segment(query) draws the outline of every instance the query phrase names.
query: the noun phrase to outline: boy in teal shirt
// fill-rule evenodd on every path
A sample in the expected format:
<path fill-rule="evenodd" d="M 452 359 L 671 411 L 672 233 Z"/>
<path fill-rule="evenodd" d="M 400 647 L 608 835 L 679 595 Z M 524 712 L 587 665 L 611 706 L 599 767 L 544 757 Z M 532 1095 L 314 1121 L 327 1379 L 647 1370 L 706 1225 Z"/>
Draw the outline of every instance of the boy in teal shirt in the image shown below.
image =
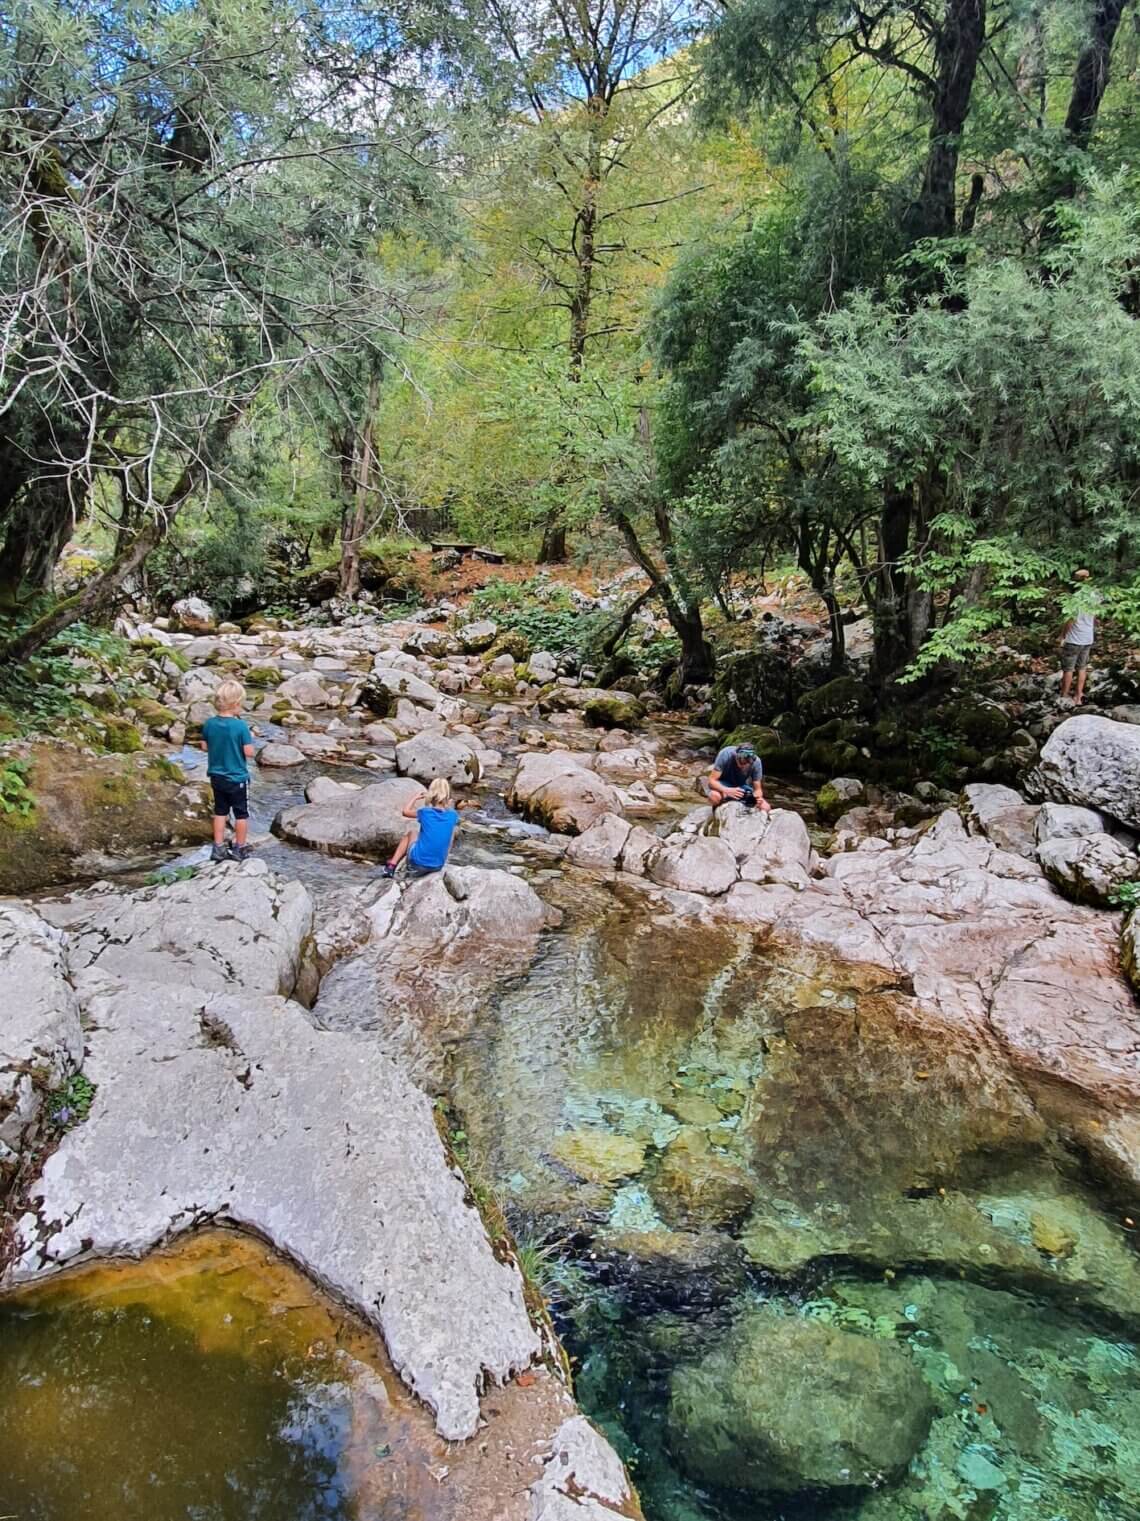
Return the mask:
<path fill-rule="evenodd" d="M 241 862 L 253 854 L 247 843 L 249 814 L 248 801 L 249 770 L 248 759 L 254 754 L 253 737 L 249 727 L 240 715 L 245 696 L 244 686 L 231 679 L 221 683 L 215 694 L 216 715 L 207 720 L 202 729 L 208 756 L 207 772 L 213 789 L 213 842 L 211 860 L 217 862 L 231 858 Z M 228 853 L 225 844 L 226 821 L 231 812 L 234 819 L 235 844 Z"/>

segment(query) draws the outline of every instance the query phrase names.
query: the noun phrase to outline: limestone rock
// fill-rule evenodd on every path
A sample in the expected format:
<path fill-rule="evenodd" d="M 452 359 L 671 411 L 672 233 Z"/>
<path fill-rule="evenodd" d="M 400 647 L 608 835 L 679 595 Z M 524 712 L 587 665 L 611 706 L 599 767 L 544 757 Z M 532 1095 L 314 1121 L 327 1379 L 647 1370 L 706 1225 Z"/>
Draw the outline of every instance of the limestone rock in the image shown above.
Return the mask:
<path fill-rule="evenodd" d="M 630 728 L 637 725 L 644 716 L 644 708 L 630 692 L 609 691 L 594 695 L 582 705 L 582 713 L 587 723 L 594 727 L 611 728 Z"/>
<path fill-rule="evenodd" d="M 296 1003 L 246 992 L 202 992 L 181 982 L 178 958 L 156 956 L 152 970 L 160 980 L 124 983 L 95 966 L 84 977 L 84 1002 L 92 1028 L 87 1070 L 98 1091 L 88 1119 L 64 1137 L 31 1191 L 32 1211 L 19 1221 L 12 1282 L 21 1282 L 93 1255 L 137 1255 L 204 1220 L 232 1221 L 261 1235 L 380 1329 L 397 1370 L 434 1412 L 440 1435 L 458 1441 L 473 1435 L 479 1420 L 479 1390 L 486 1379 L 505 1381 L 539 1354 L 516 1270 L 497 1261 L 461 1178 L 449 1165 L 427 1100 L 366 1040 L 316 1030 Z M 202 926 L 204 940 L 218 934 L 215 920 Z"/>
<path fill-rule="evenodd" d="M 171 608 L 171 619 L 180 630 L 191 633 L 204 634 L 214 632 L 217 626 L 217 618 L 215 612 L 203 599 L 192 596 L 176 601 Z"/>
<path fill-rule="evenodd" d="M 483 619 L 466 624 L 458 629 L 457 634 L 460 647 L 468 654 L 478 654 L 488 650 L 495 641 L 499 628 L 492 620 Z"/>
<path fill-rule="evenodd" d="M 1036 791 L 1048 799 L 1064 801 L 1098 808 L 1129 828 L 1140 830 L 1140 727 L 1093 715 L 1082 715 L 1066 719 L 1054 729 L 1043 748 L 1033 779 Z"/>
<path fill-rule="evenodd" d="M 568 863 L 594 870 L 610 870 L 617 866 L 631 831 L 629 823 L 618 815 L 608 813 L 601 816 L 586 830 L 571 841 L 564 856 Z"/>
<path fill-rule="evenodd" d="M 560 833 L 580 834 L 605 813 L 623 815 L 624 808 L 620 794 L 613 784 L 596 775 L 589 765 L 590 757 L 567 750 L 525 755 L 522 759 L 507 798 L 508 806 Z"/>
<path fill-rule="evenodd" d="M 313 904 L 301 883 L 282 881 L 257 859 L 204 870 L 195 877 L 126 894 L 95 889 L 43 905 L 44 917 L 68 931 L 68 965 L 72 975 L 93 968 L 121 980 L 159 982 L 175 977 L 180 985 L 197 991 L 228 992 L 245 988 L 289 996 L 304 979 L 306 957 L 313 926 Z"/>
<path fill-rule="evenodd" d="M 344 786 L 332 778 L 322 775 L 313 778 L 305 786 L 305 800 L 310 803 L 318 803 L 341 798 L 346 790 Z"/>
<path fill-rule="evenodd" d="M 269 768 L 288 768 L 304 763 L 305 754 L 296 746 L 285 743 L 271 742 L 260 749 L 257 755 L 258 766 Z"/>
<path fill-rule="evenodd" d="M 336 706 L 336 700 L 314 675 L 306 671 L 301 671 L 289 677 L 276 688 L 277 696 L 303 709 Z"/>
<path fill-rule="evenodd" d="M 655 780 L 657 771 L 656 763 L 652 755 L 636 747 L 628 746 L 622 748 L 599 750 L 594 767 L 598 774 L 620 785 L 639 782 L 647 785 Z"/>
<path fill-rule="evenodd" d="M 857 778 L 838 777 L 824 784 L 817 793 L 816 806 L 821 818 L 826 822 L 833 822 L 851 809 L 865 804 L 867 795 L 865 783 Z"/>
<path fill-rule="evenodd" d="M 960 811 L 970 833 L 983 835 L 1001 849 L 1013 851 L 1027 858 L 1034 858 L 1036 844 L 1035 829 L 1038 811 L 1037 805 L 1027 803 L 1020 793 L 1007 786 L 987 783 L 972 783 L 965 788 L 960 798 Z"/>
<path fill-rule="evenodd" d="M 531 1488 L 531 1521 L 610 1521 L 630 1513 L 633 1498 L 623 1466 L 612 1449 L 584 1417 L 579 1415 L 566 1420 L 555 1434 L 542 1476 Z"/>
<path fill-rule="evenodd" d="M 340 742 L 333 734 L 314 731 L 300 731 L 293 734 L 295 746 L 308 758 L 327 761 L 339 758 L 343 752 Z"/>
<path fill-rule="evenodd" d="M 924 1441 L 934 1413 L 931 1393 L 916 1364 L 893 1345 L 804 1319 L 757 1310 L 738 1320 L 728 1341 L 697 1364 L 674 1373 L 669 1415 L 675 1453 L 689 1472 L 716 1485 L 756 1492 L 839 1491 L 873 1487 L 903 1472 Z"/>
<path fill-rule="evenodd" d="M 378 657 L 378 662 L 365 685 L 368 690 L 380 689 L 388 693 L 393 707 L 400 697 L 430 709 L 439 708 L 442 696 L 434 686 L 407 670 L 384 665 L 380 662 L 386 657 Z M 367 700 L 365 704 L 375 711 L 380 710 Z M 380 715 L 387 716 L 387 708 Z M 365 700 L 364 692 L 361 700 Z"/>
<path fill-rule="evenodd" d="M 1140 914 L 1134 909 L 1127 916 L 1121 929 L 1121 963 L 1125 974 L 1134 989 L 1140 994 Z"/>
<path fill-rule="evenodd" d="M 660 837 L 644 827 L 636 824 L 631 828 L 623 846 L 619 866 L 624 872 L 641 875 L 645 873 L 648 860 L 661 844 Z"/>
<path fill-rule="evenodd" d="M 1035 823 L 1034 835 L 1038 846 L 1053 839 L 1074 838 L 1106 832 L 1108 823 L 1104 815 L 1097 810 L 1070 804 L 1047 802 L 1040 806 Z"/>
<path fill-rule="evenodd" d="M 1110 899 L 1124 883 L 1140 878 L 1140 857 L 1106 832 L 1082 836 L 1054 838 L 1037 847 L 1037 857 L 1047 877 L 1062 894 L 1073 901 L 1099 907 L 1110 907 Z"/>
<path fill-rule="evenodd" d="M 272 824 L 273 833 L 286 840 L 337 855 L 359 855 L 372 856 L 389 853 L 412 826 L 402 813 L 403 806 L 423 790 L 420 784 L 409 778 L 394 778 L 318 803 L 289 806 L 278 813 Z"/>
<path fill-rule="evenodd" d="M 668 838 L 650 855 L 646 865 L 646 872 L 652 880 L 662 886 L 713 896 L 727 892 L 738 880 L 737 862 L 733 849 L 726 841 L 701 835 L 691 836 L 675 834 Z"/>
<path fill-rule="evenodd" d="M 178 681 L 178 693 L 183 702 L 190 704 L 206 701 L 212 703 L 213 696 L 221 682 L 222 678 L 218 672 L 208 669 L 194 668 L 180 674 Z"/>
<path fill-rule="evenodd" d="M 4 991 L 4 1010 L 0 1018 L 0 1184 L 7 1183 L 25 1147 L 33 1141 L 41 1120 L 45 1091 L 59 1086 L 82 1062 L 84 1043 L 78 1004 L 68 981 L 61 934 L 31 910 L 15 904 L 0 905 L 0 984 Z"/>
<path fill-rule="evenodd" d="M 398 744 L 395 751 L 397 769 L 401 775 L 411 776 L 425 783 L 440 777 L 461 786 L 476 781 L 481 774 L 481 764 L 478 756 L 470 746 L 456 739 L 438 733 L 422 732 Z"/>
<path fill-rule="evenodd" d="M 706 833 L 730 846 L 736 861 L 740 878 L 745 881 L 782 883 L 796 887 L 806 886 L 811 860 L 811 843 L 806 826 L 799 815 L 789 810 L 774 809 L 767 812 L 730 801 L 716 809 L 706 828 Z"/>

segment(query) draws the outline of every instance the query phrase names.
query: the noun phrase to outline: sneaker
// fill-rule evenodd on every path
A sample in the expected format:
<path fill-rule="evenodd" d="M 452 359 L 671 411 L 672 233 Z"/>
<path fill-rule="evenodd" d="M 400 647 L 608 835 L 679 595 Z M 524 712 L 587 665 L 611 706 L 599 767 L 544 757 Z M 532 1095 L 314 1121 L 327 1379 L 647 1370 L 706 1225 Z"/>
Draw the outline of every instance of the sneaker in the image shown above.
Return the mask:
<path fill-rule="evenodd" d="M 229 849 L 224 845 L 214 844 L 211 849 L 210 861 L 214 863 L 224 862 L 230 859 Z"/>
<path fill-rule="evenodd" d="M 230 858 L 238 862 L 243 862 L 251 858 L 253 854 L 253 849 L 248 845 L 239 846 L 237 845 L 231 845 L 229 853 Z"/>
<path fill-rule="evenodd" d="M 396 867 L 390 863 L 386 863 L 383 867 L 380 873 L 381 878 L 386 879 L 394 879 L 396 875 Z"/>

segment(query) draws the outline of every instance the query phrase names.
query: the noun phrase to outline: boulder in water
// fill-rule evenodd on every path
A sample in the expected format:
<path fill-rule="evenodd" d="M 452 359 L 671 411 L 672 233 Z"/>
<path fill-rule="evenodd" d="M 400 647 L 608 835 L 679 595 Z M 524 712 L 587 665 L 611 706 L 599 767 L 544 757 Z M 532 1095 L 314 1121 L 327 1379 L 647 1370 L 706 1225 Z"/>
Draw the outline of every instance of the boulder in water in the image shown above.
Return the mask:
<path fill-rule="evenodd" d="M 591 757 L 567 750 L 525 755 L 521 761 L 507 798 L 508 805 L 559 833 L 580 834 L 606 813 L 623 815 L 624 807 L 620 793 L 613 784 L 598 776 L 589 765 Z"/>
<path fill-rule="evenodd" d="M 812 858 L 810 837 L 801 816 L 789 810 L 774 809 L 768 812 L 729 801 L 716 809 L 703 832 L 728 845 L 734 856 L 741 879 L 745 881 L 781 883 L 799 888 L 806 886 Z"/>
<path fill-rule="evenodd" d="M 668 1417 L 673 1448 L 683 1466 L 699 1478 L 720 1486 L 755 1492 L 845 1491 L 874 1487 L 902 1473 L 923 1444 L 935 1412 L 931 1392 L 914 1362 L 892 1344 L 820 1323 L 761 1310 L 746 1314 L 736 1323 L 728 1340 L 698 1363 L 674 1373 Z"/>
<path fill-rule="evenodd" d="M 273 742 L 262 747 L 257 756 L 258 765 L 268 768 L 288 768 L 304 763 L 305 754 L 296 746 L 285 743 Z"/>
<path fill-rule="evenodd" d="M 686 1229 L 727 1228 L 739 1223 L 751 1208 L 755 1195 L 755 1185 L 745 1168 L 713 1148 L 706 1133 L 687 1125 L 667 1146 L 653 1186 L 654 1197 L 663 1218 L 672 1225 Z"/>
<path fill-rule="evenodd" d="M 336 855 L 376 856 L 390 853 L 412 824 L 402 814 L 403 806 L 422 791 L 421 785 L 409 778 L 387 780 L 322 802 L 294 805 L 280 811 L 273 821 L 272 831 L 285 840 Z"/>
<path fill-rule="evenodd" d="M 398 744 L 395 751 L 397 769 L 401 775 L 410 776 L 426 783 L 438 778 L 462 785 L 477 781 L 481 773 L 481 764 L 478 756 L 471 747 L 456 739 L 437 732 L 422 731 L 416 735 Z"/>
<path fill-rule="evenodd" d="M 498 627 L 492 620 L 485 619 L 474 621 L 463 626 L 457 632 L 459 645 L 466 654 L 479 654 L 489 649 L 495 642 L 498 632 Z"/>
<path fill-rule="evenodd" d="M 336 698 L 328 692 L 315 675 L 306 671 L 301 671 L 289 677 L 276 688 L 277 696 L 303 709 L 336 706 Z"/>

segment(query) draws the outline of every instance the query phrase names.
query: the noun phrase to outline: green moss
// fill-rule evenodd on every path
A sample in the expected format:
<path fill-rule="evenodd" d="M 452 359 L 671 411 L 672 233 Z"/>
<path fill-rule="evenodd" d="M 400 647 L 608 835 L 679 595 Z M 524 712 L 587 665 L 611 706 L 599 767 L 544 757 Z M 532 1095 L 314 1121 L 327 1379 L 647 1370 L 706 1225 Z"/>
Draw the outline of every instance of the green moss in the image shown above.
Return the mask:
<path fill-rule="evenodd" d="M 518 662 L 528 660 L 532 650 L 531 641 L 521 631 L 508 629 L 500 633 L 485 654 L 484 659 L 486 663 L 503 654 L 508 654 Z"/>
<path fill-rule="evenodd" d="M 508 696 L 514 695 L 518 679 L 515 674 L 488 672 L 481 677 L 484 689 L 493 695 Z"/>
<path fill-rule="evenodd" d="M 639 723 L 644 716 L 644 710 L 638 702 L 616 696 L 596 697 L 586 703 L 582 711 L 586 722 L 594 727 L 613 728 L 629 728 Z"/>
<path fill-rule="evenodd" d="M 150 729 L 163 730 L 168 728 L 177 721 L 178 715 L 171 709 L 158 701 L 148 698 L 144 698 L 137 701 L 134 706 L 137 717 Z"/>
<path fill-rule="evenodd" d="M 250 667 L 244 674 L 244 681 L 247 686 L 265 688 L 277 685 L 281 678 L 281 672 L 272 667 L 264 666 Z"/>
<path fill-rule="evenodd" d="M 105 748 L 112 753 L 121 754 L 130 754 L 141 750 L 143 745 L 142 735 L 136 727 L 128 721 L 108 716 L 103 721 Z"/>
<path fill-rule="evenodd" d="M 874 698 L 867 685 L 853 676 L 841 676 L 806 694 L 798 701 L 797 710 L 809 730 L 833 719 L 857 716 L 870 712 Z"/>
<path fill-rule="evenodd" d="M 181 672 L 185 672 L 191 669 L 191 663 L 180 650 L 170 647 L 165 647 L 164 652 L 167 659 Z"/>

